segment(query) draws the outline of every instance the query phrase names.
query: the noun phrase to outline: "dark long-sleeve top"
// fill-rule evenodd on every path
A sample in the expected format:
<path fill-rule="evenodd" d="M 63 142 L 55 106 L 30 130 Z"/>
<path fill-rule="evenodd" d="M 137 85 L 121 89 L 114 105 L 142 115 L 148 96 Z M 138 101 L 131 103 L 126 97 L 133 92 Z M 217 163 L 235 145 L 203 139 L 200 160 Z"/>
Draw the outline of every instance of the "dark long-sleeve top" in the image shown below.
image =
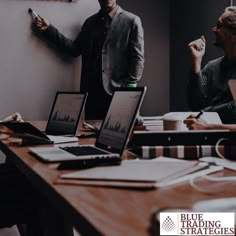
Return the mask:
<path fill-rule="evenodd" d="M 206 111 L 210 111 L 217 112 L 220 116 L 223 123 L 236 123 L 236 105 L 234 101 L 228 85 L 228 81 L 232 79 L 236 79 L 236 60 L 230 61 L 225 57 L 221 57 L 207 63 L 205 67 L 197 74 L 191 72 L 190 75 L 188 87 L 188 100 L 190 108 L 195 111 L 202 109 Z"/>

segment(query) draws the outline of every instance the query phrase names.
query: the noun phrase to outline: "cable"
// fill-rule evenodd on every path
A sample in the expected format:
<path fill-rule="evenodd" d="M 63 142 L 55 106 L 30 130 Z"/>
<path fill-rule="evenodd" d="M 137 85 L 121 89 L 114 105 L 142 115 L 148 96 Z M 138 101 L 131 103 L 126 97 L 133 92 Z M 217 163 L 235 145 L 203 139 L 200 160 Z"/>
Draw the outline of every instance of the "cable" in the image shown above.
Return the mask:
<path fill-rule="evenodd" d="M 210 181 L 220 182 L 227 181 L 236 181 L 236 176 L 220 176 L 222 177 L 217 176 L 213 176 L 203 175 L 205 176 L 201 176 L 201 178 L 206 179 Z M 198 177 L 194 178 L 193 178 L 189 180 L 189 184 L 196 190 L 203 193 L 212 193 L 212 190 L 209 190 L 209 186 L 206 187 L 206 188 L 199 186 L 195 183 L 195 181 Z"/>
<path fill-rule="evenodd" d="M 227 138 L 222 138 L 218 140 L 215 146 L 215 151 L 219 158 L 220 157 L 222 159 L 227 159 L 225 156 L 220 153 L 219 149 L 220 143 L 224 141 L 227 141 L 232 142 Z"/>
<path fill-rule="evenodd" d="M 236 176 L 220 176 L 222 177 L 214 176 L 208 176 L 206 175 L 203 177 L 211 181 L 220 181 L 218 182 L 223 181 L 236 181 Z"/>
<path fill-rule="evenodd" d="M 209 181 L 219 182 L 228 181 L 236 181 L 236 176 L 224 176 L 218 177 L 220 176 L 214 176 L 204 175 L 200 177 L 203 178 L 201 179 L 205 179 Z M 196 177 L 189 180 L 189 184 L 196 190 L 203 193 L 212 193 L 212 190 L 209 189 L 209 186 L 205 187 L 205 188 L 196 184 L 195 180 L 199 178 L 199 177 Z M 221 155 L 220 149 L 219 151 L 220 145 L 223 141 L 228 141 L 226 142 L 232 143 L 232 141 L 227 138 L 221 138 L 216 142 L 215 149 L 216 154 L 222 159 L 227 159 L 222 153 Z M 225 151 L 225 145 L 224 147 L 224 153 Z"/>
<path fill-rule="evenodd" d="M 210 189 L 203 188 L 196 185 L 194 181 L 198 178 L 191 178 L 189 181 L 189 183 L 191 186 L 192 187 L 196 190 L 202 193 L 210 193 L 212 192 L 208 190 Z M 203 176 L 202 177 L 203 179 Z"/>

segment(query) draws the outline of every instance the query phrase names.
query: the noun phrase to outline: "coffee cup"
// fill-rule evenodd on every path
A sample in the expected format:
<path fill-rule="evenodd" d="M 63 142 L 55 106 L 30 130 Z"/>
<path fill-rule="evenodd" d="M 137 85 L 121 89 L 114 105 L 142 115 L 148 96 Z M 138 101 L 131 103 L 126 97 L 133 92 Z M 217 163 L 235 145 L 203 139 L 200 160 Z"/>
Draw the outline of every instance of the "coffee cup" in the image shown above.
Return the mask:
<path fill-rule="evenodd" d="M 182 129 L 183 119 L 181 117 L 177 116 L 164 116 L 163 119 L 163 129 L 166 130 L 180 130 Z"/>

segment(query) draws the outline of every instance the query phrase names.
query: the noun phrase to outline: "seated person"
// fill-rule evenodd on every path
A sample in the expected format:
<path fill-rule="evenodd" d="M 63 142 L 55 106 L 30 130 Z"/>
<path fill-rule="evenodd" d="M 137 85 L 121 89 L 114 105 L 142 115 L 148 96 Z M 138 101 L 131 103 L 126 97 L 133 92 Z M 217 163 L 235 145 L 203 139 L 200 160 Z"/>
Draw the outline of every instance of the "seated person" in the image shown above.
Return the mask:
<path fill-rule="evenodd" d="M 19 171 L 12 165 L 7 158 L 5 164 L 0 164 L 0 184 L 1 188 L 0 201 L 0 227 L 7 227 L 11 226 L 15 224 L 27 223 L 32 220 L 32 216 L 36 213 L 36 208 L 34 202 L 36 196 L 34 192 L 23 175 L 19 173 Z M 8 116 L 1 121 L 14 121 L 19 122 L 24 121 L 22 117 L 19 113 L 15 113 Z"/>
<path fill-rule="evenodd" d="M 21 117 L 20 113 L 16 112 L 16 113 L 10 115 L 6 117 L 1 121 L 6 122 L 7 122 L 10 121 L 8 122 L 12 121 L 19 122 L 23 122 L 24 121 L 22 115 Z"/>
<path fill-rule="evenodd" d="M 188 100 L 190 108 L 194 111 L 199 110 L 210 111 L 218 113 L 223 123 L 228 124 L 236 124 L 236 105 L 232 97 L 228 84 L 228 80 L 236 78 L 236 42 L 235 38 L 236 30 L 236 6 L 232 6 L 226 8 L 222 15 L 218 19 L 216 26 L 212 30 L 215 35 L 215 41 L 214 45 L 224 51 L 224 56 L 213 60 L 209 62 L 202 68 L 202 62 L 206 47 L 206 40 L 204 36 L 201 36 L 200 38 L 193 41 L 188 45 L 192 60 L 192 69 L 189 80 L 188 87 Z"/>
<path fill-rule="evenodd" d="M 73 236 L 72 226 L 67 223 L 50 205 L 33 186 L 23 174 L 11 163 L 11 159 L 6 158 L 6 162 L 0 165 L 0 186 L 1 190 L 0 197 L 0 228 L 9 227 L 17 224 L 20 232 L 28 236 L 50 236 L 54 235 L 61 236 L 65 235 L 69 236 Z M 19 113 L 15 113 L 9 116 L 0 121 L 10 121 L 23 122 L 23 117 Z M 23 228 L 19 226 L 24 225 Z"/>
<path fill-rule="evenodd" d="M 214 130 L 221 129 L 233 131 L 236 131 L 236 124 L 210 124 L 205 121 L 205 120 L 198 118 L 200 119 L 197 119 L 193 116 L 189 116 L 188 118 L 184 120 L 184 124 L 186 124 L 187 128 L 191 130 Z"/>

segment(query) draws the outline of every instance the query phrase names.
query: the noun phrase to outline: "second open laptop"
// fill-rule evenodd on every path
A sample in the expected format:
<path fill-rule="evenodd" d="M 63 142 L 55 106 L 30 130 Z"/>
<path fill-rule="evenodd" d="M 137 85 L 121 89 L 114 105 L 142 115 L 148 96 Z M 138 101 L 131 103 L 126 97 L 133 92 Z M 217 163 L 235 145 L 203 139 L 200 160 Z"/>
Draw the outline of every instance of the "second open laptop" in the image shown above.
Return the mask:
<path fill-rule="evenodd" d="M 30 143 L 35 144 L 51 142 L 58 143 L 77 141 L 79 140 L 74 136 L 76 135 L 77 127 L 81 117 L 86 101 L 87 93 L 75 92 L 57 92 L 54 99 L 46 126 L 46 130 L 42 132 L 28 122 L 19 123 L 11 122 L 4 122 L 4 125 L 15 133 L 20 137 L 29 139 L 29 142 Z M 31 138 L 33 142 L 30 142 Z"/>
<path fill-rule="evenodd" d="M 45 132 L 51 140 L 59 138 L 54 136 L 74 136 L 76 135 L 77 127 L 81 117 L 83 111 L 87 96 L 87 93 L 75 92 L 57 92 L 54 100 L 48 120 Z"/>
<path fill-rule="evenodd" d="M 89 160 L 109 158 L 119 158 L 122 154 L 127 144 L 128 140 L 136 119 L 136 117 L 141 105 L 146 91 L 146 87 L 141 87 L 137 88 L 124 88 L 116 89 L 113 95 L 111 103 L 105 118 L 103 122 L 95 144 L 95 146 L 81 145 L 75 145 L 60 147 L 48 147 L 30 148 L 31 152 L 42 160 L 48 162 L 54 162 L 72 160 Z"/>

